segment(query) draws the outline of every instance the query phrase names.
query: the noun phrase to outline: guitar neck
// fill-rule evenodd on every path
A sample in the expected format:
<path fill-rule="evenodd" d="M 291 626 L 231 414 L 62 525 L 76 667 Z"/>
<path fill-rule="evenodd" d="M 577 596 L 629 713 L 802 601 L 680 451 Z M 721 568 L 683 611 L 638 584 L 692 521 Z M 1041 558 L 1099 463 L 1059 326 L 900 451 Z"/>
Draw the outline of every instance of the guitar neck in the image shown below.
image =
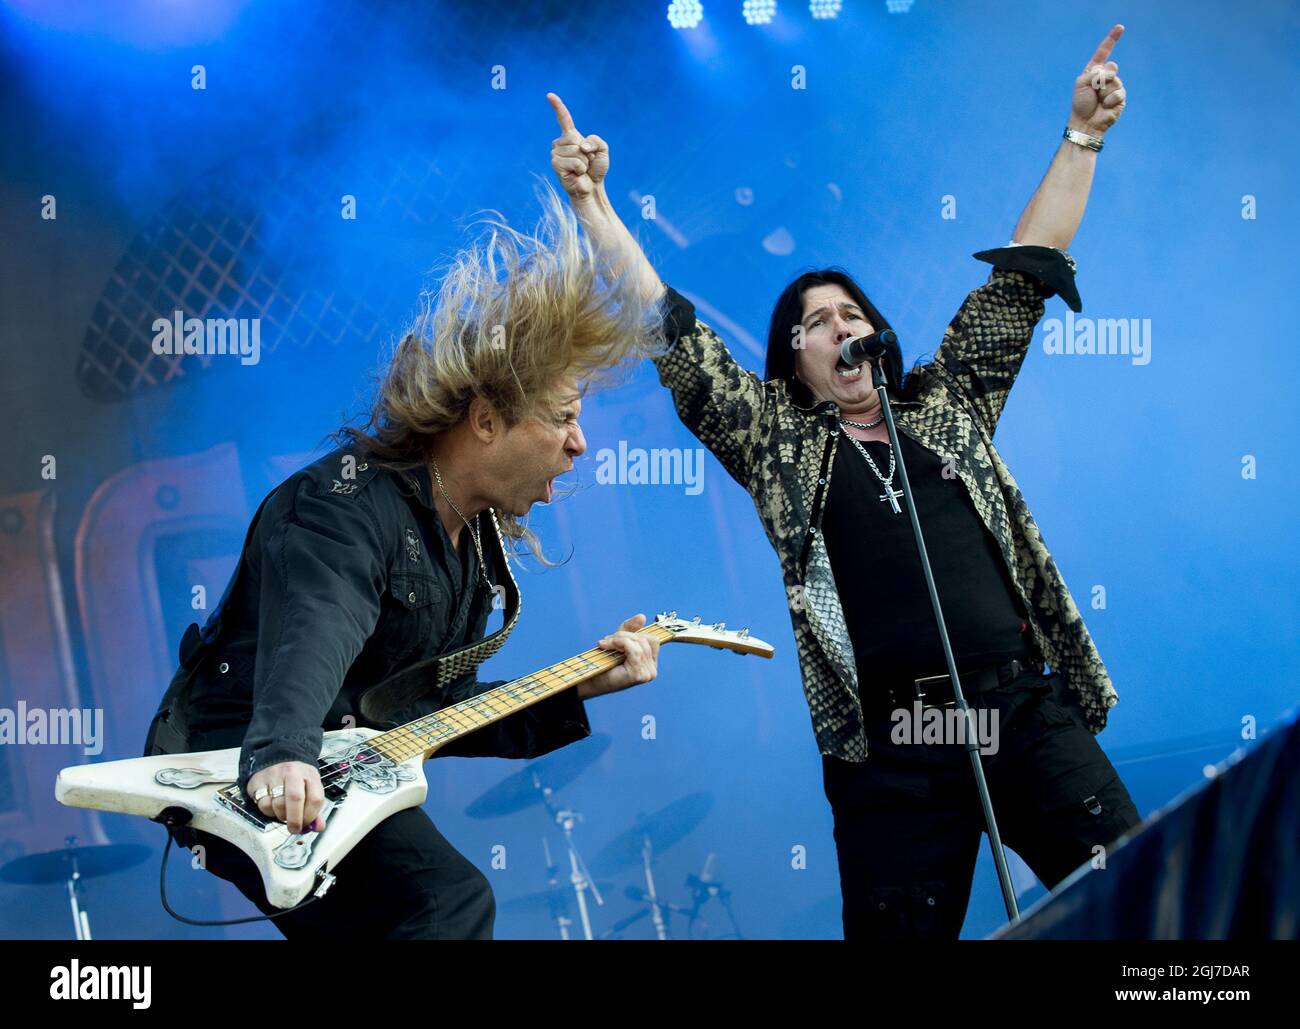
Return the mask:
<path fill-rule="evenodd" d="M 624 655 L 618 651 L 593 648 L 527 676 L 517 679 L 373 737 L 368 745 L 399 764 L 421 753 L 426 757 L 453 740 L 493 723 L 608 671 L 624 661 Z M 672 631 L 651 622 L 638 632 L 656 637 L 662 645 L 675 637 Z"/>

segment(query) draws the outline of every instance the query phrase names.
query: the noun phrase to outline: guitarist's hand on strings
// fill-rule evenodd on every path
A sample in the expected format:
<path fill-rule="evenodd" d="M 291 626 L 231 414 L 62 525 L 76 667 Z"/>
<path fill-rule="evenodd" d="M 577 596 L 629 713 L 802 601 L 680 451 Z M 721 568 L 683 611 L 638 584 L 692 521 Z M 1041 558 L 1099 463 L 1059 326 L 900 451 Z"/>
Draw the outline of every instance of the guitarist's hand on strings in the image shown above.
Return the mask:
<path fill-rule="evenodd" d="M 323 831 L 325 819 L 317 817 L 324 802 L 324 794 L 318 770 L 315 766 L 300 762 L 289 761 L 273 765 L 259 771 L 248 779 L 246 789 L 249 797 L 254 799 L 258 809 L 263 815 L 286 823 L 290 832 L 296 834 L 308 830 Z M 267 791 L 258 798 L 259 790 Z"/>
<path fill-rule="evenodd" d="M 660 644 L 657 638 L 636 632 L 647 623 L 644 614 L 637 614 L 625 621 L 618 630 L 597 642 L 599 649 L 619 651 L 625 655 L 625 660 L 615 667 L 579 685 L 579 695 L 583 700 L 654 680 L 657 674 L 657 663 Z"/>

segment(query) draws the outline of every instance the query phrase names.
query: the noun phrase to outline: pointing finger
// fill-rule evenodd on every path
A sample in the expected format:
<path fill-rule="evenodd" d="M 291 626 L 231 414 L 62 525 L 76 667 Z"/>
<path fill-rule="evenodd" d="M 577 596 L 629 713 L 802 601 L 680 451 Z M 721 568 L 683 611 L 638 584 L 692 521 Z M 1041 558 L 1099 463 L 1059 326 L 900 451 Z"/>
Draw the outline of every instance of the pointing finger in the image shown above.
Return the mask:
<path fill-rule="evenodd" d="M 1115 44 L 1123 34 L 1125 27 L 1121 24 L 1116 24 L 1098 46 L 1095 53 L 1085 66 L 1085 70 L 1094 65 L 1106 62 Z"/>
<path fill-rule="evenodd" d="M 554 93 L 548 93 L 547 97 L 555 113 L 562 132 L 566 136 L 576 136 L 580 138 L 571 115 L 563 101 Z"/>

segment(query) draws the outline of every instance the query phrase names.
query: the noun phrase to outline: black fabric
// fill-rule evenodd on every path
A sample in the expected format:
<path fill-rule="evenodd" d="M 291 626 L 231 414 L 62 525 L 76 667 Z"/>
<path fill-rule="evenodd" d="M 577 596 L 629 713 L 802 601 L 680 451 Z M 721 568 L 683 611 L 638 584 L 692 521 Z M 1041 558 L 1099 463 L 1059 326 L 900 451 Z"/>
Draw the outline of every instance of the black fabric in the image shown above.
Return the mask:
<path fill-rule="evenodd" d="M 874 678 L 869 693 L 863 697 L 864 718 L 887 717 L 900 708 L 910 707 L 919 700 L 927 706 L 950 706 L 956 704 L 956 696 L 950 675 L 943 673 L 938 677 Z M 1014 680 L 1027 672 L 1040 674 L 1044 671 L 1041 662 L 1014 659 L 1008 662 L 982 663 L 966 667 L 959 660 L 958 669 L 964 698 L 972 704 L 979 692 Z"/>
<path fill-rule="evenodd" d="M 960 743 L 895 742 L 893 720 L 877 719 L 867 723 L 869 759 L 861 764 L 823 755 L 823 788 L 832 808 L 843 901 L 844 934 L 847 940 L 956 939 L 964 922 L 984 821 L 968 753 Z M 1140 822 L 1139 814 L 1121 780 L 1063 689 L 1060 677 L 1030 673 L 980 695 L 971 707 L 997 712 L 997 751 L 982 758 L 1003 843 L 1021 857 L 1049 889 Z"/>
<path fill-rule="evenodd" d="M 910 674 L 917 677 L 945 673 L 946 663 L 904 499 L 897 497 L 901 512 L 896 514 L 881 497 L 885 488 L 849 439 L 840 434 L 821 525 L 862 683 Z M 940 458 L 901 431 L 899 437 L 953 651 L 960 668 L 1027 655 L 1026 616 L 994 539 L 985 529 L 959 476 L 945 477 Z M 889 474 L 889 444 L 883 440 L 862 443 L 884 476 Z M 892 485 L 898 489 L 901 476 L 896 469 Z"/>
<path fill-rule="evenodd" d="M 381 724 L 362 717 L 357 700 L 365 690 L 414 664 L 483 637 L 494 598 L 477 573 L 477 556 L 467 538 L 465 559 L 454 553 L 432 503 L 432 485 L 426 471 L 400 473 L 363 464 L 354 482 L 338 479 L 342 452 L 335 452 L 291 477 L 265 501 L 249 533 L 238 569 L 222 606 L 210 618 L 197 651 L 191 645 L 172 685 L 193 676 L 180 722 L 186 729 L 167 742 L 191 751 L 241 746 L 240 784 L 260 769 L 290 759 L 315 764 L 324 731 L 352 724 L 384 729 L 496 687 L 469 674 Z M 568 690 L 467 736 L 438 754 L 532 758 L 586 736 L 591 730 L 576 690 Z M 488 572 L 495 583 L 504 571 L 495 563 Z M 484 533 L 486 554 L 499 555 L 499 549 L 487 545 L 490 528 Z"/>
<path fill-rule="evenodd" d="M 663 319 L 663 333 L 668 349 L 675 345 L 678 339 L 695 331 L 696 321 L 694 305 L 672 287 L 665 285 L 665 292 L 658 302 Z"/>
<path fill-rule="evenodd" d="M 271 923 L 289 940 L 334 943 L 351 948 L 360 943 L 391 939 L 491 939 L 496 908 L 490 885 L 482 873 L 450 844 L 420 808 L 410 808 L 394 814 L 377 825 L 331 871 L 338 877 L 326 895 L 298 911 L 274 919 Z M 279 911 L 267 901 L 260 874 L 251 860 L 234 846 L 208 833 L 179 828 L 173 836 L 183 847 L 202 846 L 204 868 L 234 885 L 265 915 Z"/>
<path fill-rule="evenodd" d="M 1021 245 L 981 251 L 971 255 L 1000 269 L 1024 272 L 1034 276 L 1055 294 L 1060 295 L 1063 301 L 1076 313 L 1082 309 L 1075 279 L 1075 269 L 1071 260 L 1061 251 L 1055 248 L 1035 245 Z"/>
<path fill-rule="evenodd" d="M 432 483 L 424 470 L 400 473 L 359 463 L 357 479 L 338 479 L 339 451 L 296 474 L 262 503 L 223 601 L 201 633 L 192 626 L 181 643 L 182 662 L 146 743 L 146 753 L 241 747 L 240 786 L 258 769 L 291 759 L 316 765 L 324 731 L 352 724 L 385 729 L 498 686 L 467 674 L 380 725 L 363 718 L 357 701 L 367 688 L 419 662 L 484 638 L 494 596 L 478 573 L 478 554 L 465 531 L 458 554 L 432 505 Z M 323 900 L 273 922 L 290 939 L 339 942 L 394 938 L 491 938 L 495 904 L 485 878 L 444 839 L 418 807 L 393 815 L 373 830 L 338 864 L 338 881 Z M 440 755 L 534 758 L 590 733 L 583 701 L 572 688 L 465 736 L 436 752 Z M 210 834 L 178 829 L 177 841 L 205 846 L 205 868 L 233 883 L 264 912 L 271 914 L 255 864 L 235 847 Z M 491 522 L 482 518 L 488 577 L 498 584 L 507 573 Z M 160 717 L 185 693 L 175 720 Z"/>
<path fill-rule="evenodd" d="M 1300 710 L 1294 710 L 1280 724 L 1261 731 L 1260 738 L 1227 755 L 1216 771 L 1162 810 L 1109 856 L 1104 870 L 1090 868 L 1060 888 L 1057 894 L 996 935 L 1002 939 L 1078 939 L 1101 940 L 1170 939 L 1227 940 L 1300 939 L 1300 726 Z"/>

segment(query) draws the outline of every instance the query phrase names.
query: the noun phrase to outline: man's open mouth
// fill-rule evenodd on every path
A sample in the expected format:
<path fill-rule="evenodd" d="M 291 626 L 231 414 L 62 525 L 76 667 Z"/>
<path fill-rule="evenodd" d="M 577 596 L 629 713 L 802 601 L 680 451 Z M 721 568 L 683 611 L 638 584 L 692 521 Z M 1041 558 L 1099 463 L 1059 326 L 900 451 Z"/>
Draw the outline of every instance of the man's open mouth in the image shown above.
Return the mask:
<path fill-rule="evenodd" d="M 841 360 L 836 363 L 835 372 L 836 376 L 842 379 L 852 381 L 860 378 L 865 365 L 859 365 L 855 367 L 850 367 Z"/>

